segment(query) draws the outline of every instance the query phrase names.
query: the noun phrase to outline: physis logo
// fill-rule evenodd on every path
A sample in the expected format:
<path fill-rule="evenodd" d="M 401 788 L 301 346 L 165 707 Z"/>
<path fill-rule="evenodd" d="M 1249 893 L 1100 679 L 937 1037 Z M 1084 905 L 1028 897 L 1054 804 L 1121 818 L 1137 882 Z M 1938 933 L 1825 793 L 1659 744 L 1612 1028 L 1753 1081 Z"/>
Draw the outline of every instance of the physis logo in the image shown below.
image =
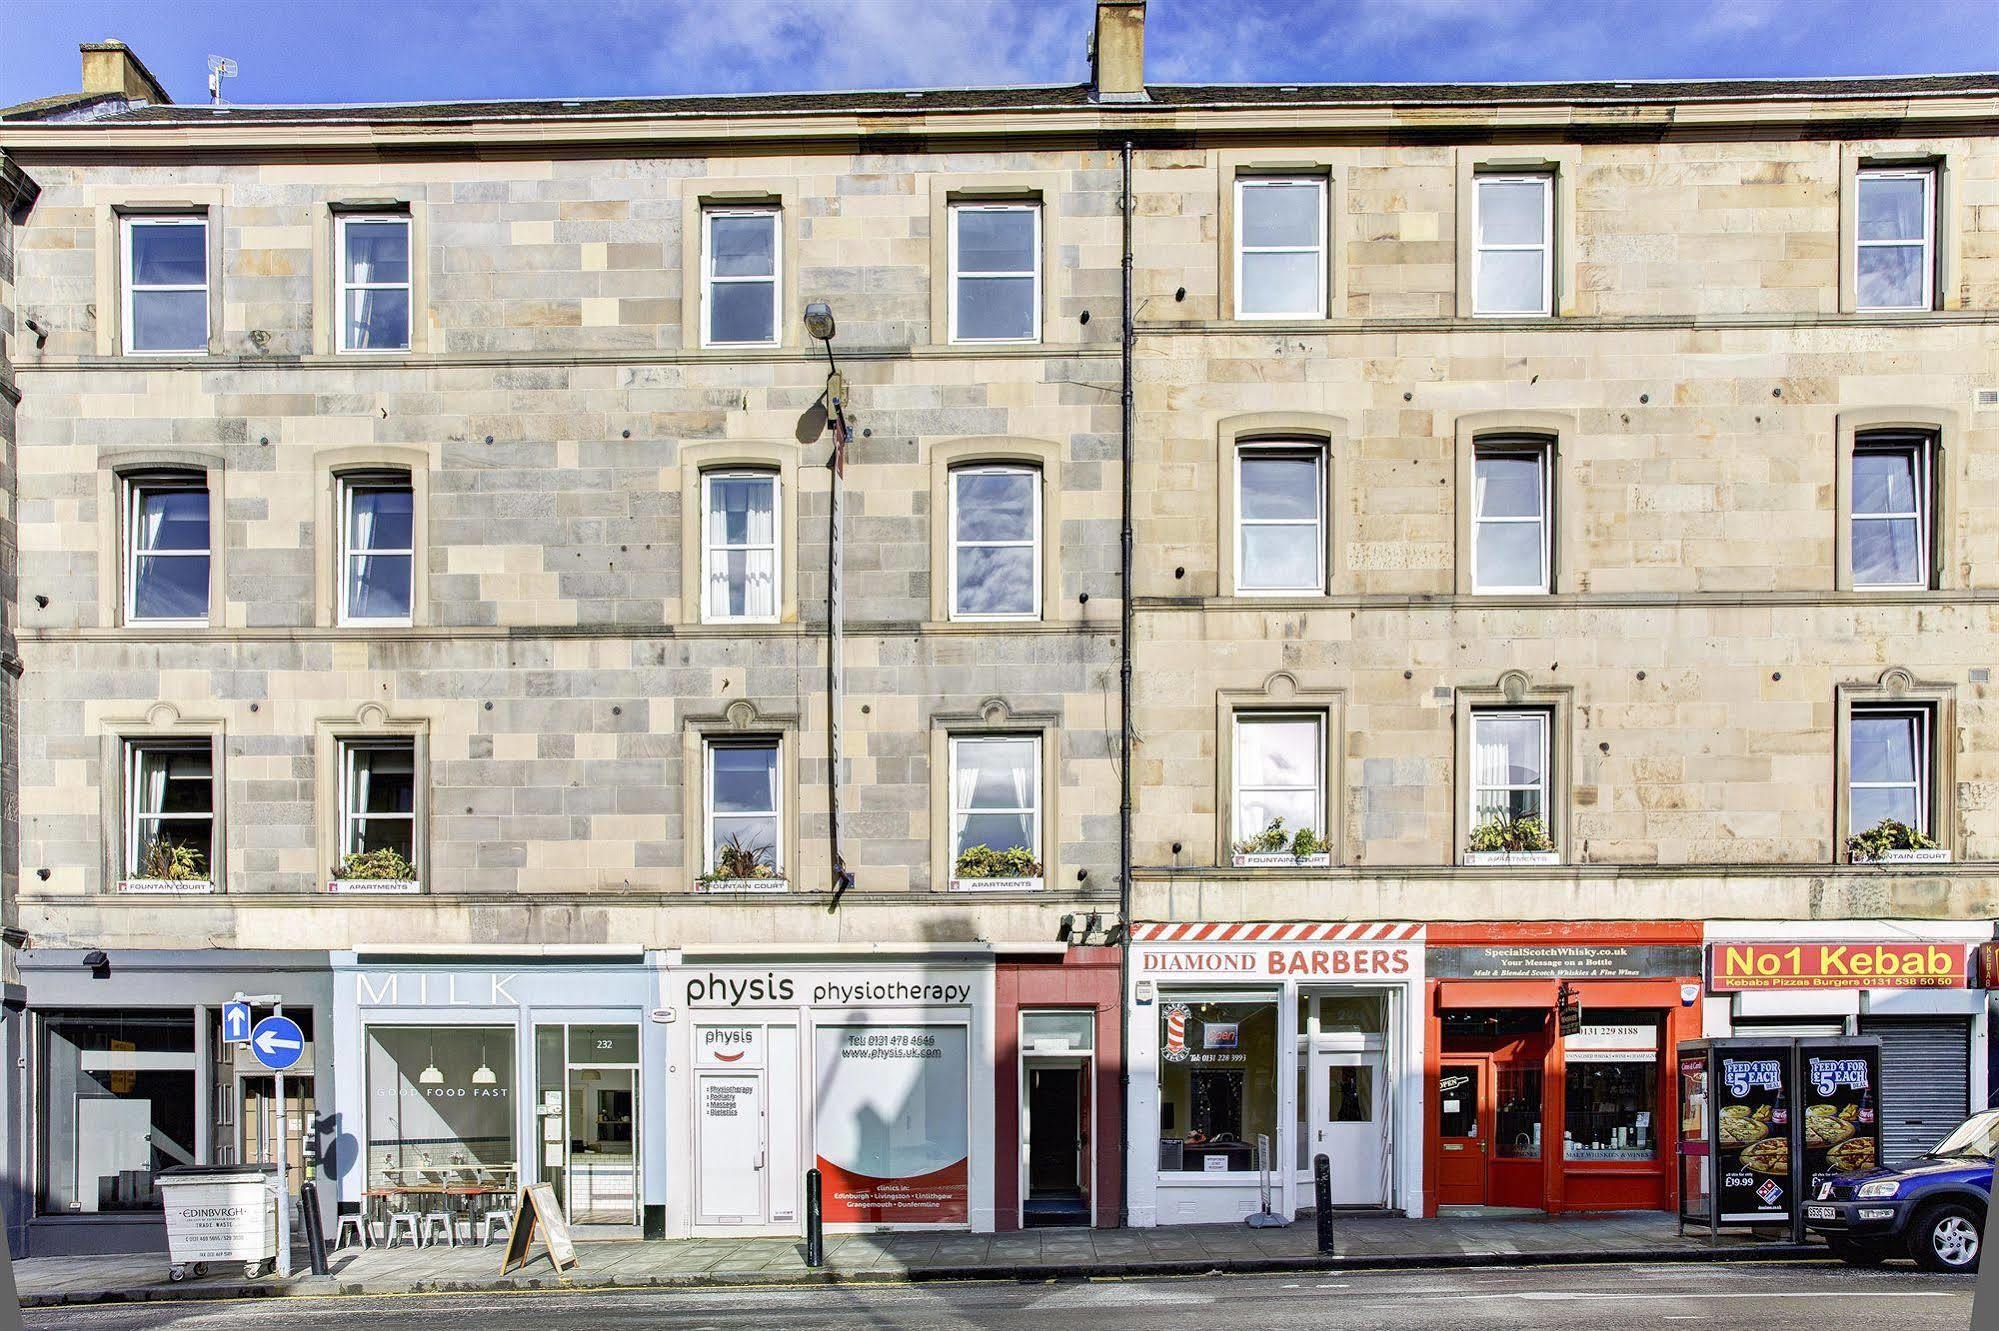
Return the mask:
<path fill-rule="evenodd" d="M 771 973 L 744 978 L 721 976 L 710 973 L 689 980 L 687 986 L 687 1000 L 690 1005 L 719 1005 L 735 1007 L 750 1003 L 779 1003 L 793 1001 L 795 989 L 792 979 Z"/>
<path fill-rule="evenodd" d="M 744 1027 L 732 1028 L 713 1027 L 702 1029 L 701 1042 L 704 1050 L 718 1062 L 729 1063 L 739 1062 L 750 1052 L 755 1036 L 755 1029 Z"/>

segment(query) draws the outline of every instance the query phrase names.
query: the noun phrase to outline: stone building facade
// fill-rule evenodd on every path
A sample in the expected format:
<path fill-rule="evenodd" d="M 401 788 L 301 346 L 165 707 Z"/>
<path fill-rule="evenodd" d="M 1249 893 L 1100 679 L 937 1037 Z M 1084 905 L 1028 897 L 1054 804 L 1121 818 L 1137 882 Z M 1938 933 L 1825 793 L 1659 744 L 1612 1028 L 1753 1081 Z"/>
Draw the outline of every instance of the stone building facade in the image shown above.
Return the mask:
<path fill-rule="evenodd" d="M 1999 171 L 1989 78 L 1444 88 L 1146 86 L 1141 2 L 1101 0 L 1093 84 L 1060 88 L 371 107 L 174 108 L 142 68 L 60 113 L 0 113 L 0 165 L 21 182 L 0 243 L 0 422 L 7 445 L 4 627 L 22 670 L 6 715 L 6 899 L 27 1011 L 6 1026 L 32 1071 L 9 1094 L 8 1212 L 35 1252 L 157 1242 L 151 1157 L 80 1159 L 84 1130 L 178 1138 L 173 1159 L 255 1154 L 276 1092 L 218 1024 L 233 994 L 281 994 L 310 1015 L 312 1104 L 290 1103 L 297 1172 L 385 1226 L 403 1182 L 445 1172 L 496 1191 L 544 1176 L 614 1233 L 790 1232 L 812 1155 L 850 1175 L 847 1222 L 993 1228 L 1028 1222 L 1037 1195 L 1098 1224 L 1234 1218 L 1255 1201 L 1260 1134 L 1286 1210 L 1305 1204 L 1315 1148 L 1347 1160 L 1341 1200 L 1421 1213 L 1454 1201 L 1670 1206 L 1672 1039 L 1785 1014 L 1698 992 L 1710 921 L 1820 938 L 1932 932 L 1962 950 L 1999 912 L 1999 725 L 1989 678 L 1999 599 Z M 1942 854 L 1899 865 L 1851 862 L 1854 717 L 1910 716 L 1922 749 L 1905 793 Z M 845 449 L 839 885 L 829 815 L 829 519 L 834 487 L 826 352 L 799 314 L 830 303 Z M 1547 1032 L 1555 981 L 1575 977 L 1626 1032 L 1591 1121 Z M 1855 556 L 1855 464 L 1904 450 L 1924 494 L 1906 514 L 1863 499 L 1858 521 L 1913 525 L 1922 585 L 1879 588 L 1873 529 Z M 1859 253 L 1862 180 L 1900 172 L 1921 189 L 1913 264 Z M 1446 1151 L 1495 1138 L 1499 1074 L 1546 1183 L 1436 1177 Z M 1550 837 L 1504 861 L 1470 852 L 1485 800 L 1538 814 Z M 849 1122 L 878 1112 L 943 1152 L 872 1175 Z M 1968 990 L 1956 1005 L 1804 1006 L 1808 1018 L 1985 1026 Z M 1505 521 L 1540 543 L 1536 577 L 1488 591 L 1478 543 Z M 923 1068 L 834 1094 L 842 1060 L 908 1049 Z M 205 550 L 171 614 L 142 613 L 137 583 Z M 1563 970 L 1571 947 L 1670 950 L 1651 970 Z M 162 876 L 147 847 L 206 819 L 202 863 Z M 960 850 L 1021 842 L 1013 877 L 971 877 Z M 763 837 L 755 876 L 723 874 L 728 827 Z M 1887 272 L 1920 275 L 1922 308 L 1874 311 Z M 1471 949 L 1518 944 L 1508 979 L 1453 970 Z M 347 856 L 388 844 L 403 858 L 390 880 L 351 877 Z M 408 568 L 387 615 L 364 612 L 381 570 Z M 768 1175 L 702 1174 L 696 1159 L 768 1160 Z M 1466 1110 L 1438 1088 L 1468 1065 L 1482 1081 Z M 715 485 L 759 485 L 747 529 Z M 1060 1126 L 1072 1154 L 1036 1149 L 1030 1123 Z M 1285 842 L 1248 846 L 1277 809 Z M 159 544 L 193 510 L 200 539 Z"/>

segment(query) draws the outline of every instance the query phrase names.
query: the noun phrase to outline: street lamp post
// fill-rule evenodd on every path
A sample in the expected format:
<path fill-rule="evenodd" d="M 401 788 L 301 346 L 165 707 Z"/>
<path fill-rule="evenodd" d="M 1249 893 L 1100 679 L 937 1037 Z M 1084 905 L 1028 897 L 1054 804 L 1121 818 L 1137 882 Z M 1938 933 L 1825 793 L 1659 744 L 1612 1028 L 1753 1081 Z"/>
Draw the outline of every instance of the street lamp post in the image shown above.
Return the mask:
<path fill-rule="evenodd" d="M 841 717 L 844 692 L 843 649 L 843 482 L 849 431 L 844 412 L 846 384 L 836 365 L 832 344 L 837 325 L 828 303 L 814 301 L 806 306 L 803 319 L 809 335 L 824 344 L 829 364 L 825 392 L 827 420 L 835 442 L 828 462 L 830 491 L 828 550 L 828 657 L 827 661 L 829 838 L 832 869 L 832 897 L 828 911 L 837 910 L 841 897 L 854 881 L 846 869 L 840 847 L 840 772 L 842 757 Z"/>

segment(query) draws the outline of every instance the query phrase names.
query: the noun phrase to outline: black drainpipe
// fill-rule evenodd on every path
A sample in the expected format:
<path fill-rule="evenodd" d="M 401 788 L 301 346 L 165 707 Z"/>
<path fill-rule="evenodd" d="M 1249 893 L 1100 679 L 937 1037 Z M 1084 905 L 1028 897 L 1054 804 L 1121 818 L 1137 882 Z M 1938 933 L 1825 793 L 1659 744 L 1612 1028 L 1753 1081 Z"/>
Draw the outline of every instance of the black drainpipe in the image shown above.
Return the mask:
<path fill-rule="evenodd" d="M 1136 339 L 1133 294 L 1133 161 L 1131 140 L 1124 140 L 1121 150 L 1122 273 L 1121 420 L 1120 435 L 1122 492 L 1120 542 L 1121 597 L 1119 774 L 1120 778 L 1119 851 L 1120 1022 L 1120 1085 L 1124 1143 L 1131 1142 L 1129 1031 L 1130 909 L 1131 905 L 1134 733 L 1131 719 L 1133 680 L 1133 434 L 1134 420 L 1133 361 Z M 1121 1228 L 1129 1225 L 1129 1149 L 1119 1173 L 1118 1223 Z"/>

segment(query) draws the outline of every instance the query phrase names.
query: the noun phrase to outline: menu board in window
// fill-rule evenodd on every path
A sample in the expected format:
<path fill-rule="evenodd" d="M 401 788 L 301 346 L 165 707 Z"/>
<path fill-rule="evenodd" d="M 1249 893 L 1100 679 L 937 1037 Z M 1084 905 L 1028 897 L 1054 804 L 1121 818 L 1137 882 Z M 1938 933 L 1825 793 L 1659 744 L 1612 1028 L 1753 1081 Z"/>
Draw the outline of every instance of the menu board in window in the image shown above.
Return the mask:
<path fill-rule="evenodd" d="M 1717 1200 L 1722 1222 L 1787 1224 L 1793 1212 L 1790 1113 L 1794 1101 L 1789 1044 L 1732 1046 L 1718 1056 L 1717 1085 L 1710 1088 L 1718 1103 L 1718 1140 L 1716 1144 Z"/>
<path fill-rule="evenodd" d="M 1872 1046 L 1856 1044 L 1842 1047 L 1804 1048 L 1802 1093 L 1805 1113 L 1803 1132 L 1804 1187 L 1807 1198 L 1817 1196 L 1821 1183 L 1831 1174 L 1870 1168 L 1879 1161 L 1879 1125 L 1877 1120 L 1878 1050 Z"/>

